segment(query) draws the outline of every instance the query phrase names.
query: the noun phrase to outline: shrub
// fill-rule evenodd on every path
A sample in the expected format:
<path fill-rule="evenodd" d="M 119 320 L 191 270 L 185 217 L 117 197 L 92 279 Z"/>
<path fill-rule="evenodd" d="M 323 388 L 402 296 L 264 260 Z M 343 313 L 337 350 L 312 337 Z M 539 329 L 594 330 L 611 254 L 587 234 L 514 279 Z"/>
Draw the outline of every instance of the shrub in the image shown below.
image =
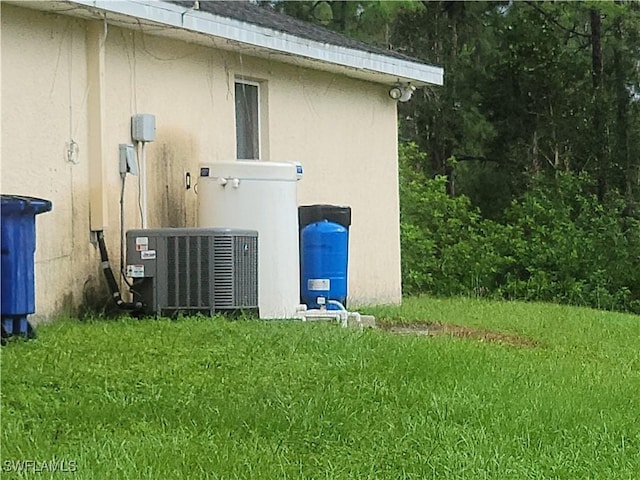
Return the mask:
<path fill-rule="evenodd" d="M 508 298 L 551 301 L 592 306 L 597 308 L 627 310 L 634 309 L 632 302 L 640 298 L 640 230 L 637 222 L 623 216 L 624 202 L 618 194 L 612 194 L 601 203 L 593 193 L 593 181 L 586 175 L 563 174 L 553 179 L 536 178 L 531 189 L 518 201 L 512 203 L 505 213 L 505 222 L 511 226 L 512 238 L 502 244 L 501 255 L 512 255 L 514 262 L 503 272 L 498 293 Z"/>
<path fill-rule="evenodd" d="M 601 203 L 593 193 L 593 181 L 586 175 L 561 174 L 554 178 L 535 177 L 528 192 L 505 210 L 502 223 L 482 218 L 478 210 L 472 207 L 467 196 L 451 197 L 446 193 L 446 177 L 426 178 L 420 167 L 426 159 L 413 143 L 400 147 L 400 180 L 403 289 L 406 294 L 430 293 L 437 295 L 483 295 L 514 299 L 560 302 L 606 309 L 627 310 L 640 313 L 640 222 L 623 215 L 625 203 L 619 194 L 612 193 Z"/>
<path fill-rule="evenodd" d="M 465 294 L 471 292 L 481 294 L 493 285 L 493 280 L 501 259 L 496 255 L 492 242 L 486 240 L 488 234 L 485 230 L 496 230 L 492 223 L 482 219 L 477 209 L 472 208 L 469 199 L 463 196 L 451 198 L 446 192 L 446 177 L 428 179 L 417 167 L 426 160 L 414 144 L 403 145 L 400 151 L 401 240 L 402 252 L 403 288 L 408 295 L 426 292 L 443 295 Z"/>

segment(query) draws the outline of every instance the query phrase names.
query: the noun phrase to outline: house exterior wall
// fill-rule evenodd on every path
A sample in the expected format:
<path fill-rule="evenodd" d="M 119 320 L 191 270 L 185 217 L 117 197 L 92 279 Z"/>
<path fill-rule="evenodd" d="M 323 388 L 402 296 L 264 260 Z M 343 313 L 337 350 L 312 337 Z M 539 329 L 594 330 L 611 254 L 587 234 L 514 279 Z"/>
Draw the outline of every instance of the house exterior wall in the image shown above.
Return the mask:
<path fill-rule="evenodd" d="M 118 144 L 130 142 L 130 117 L 138 112 L 156 115 L 157 140 L 146 145 L 149 228 L 196 226 L 197 194 L 183 185 L 186 171 L 196 183 L 199 163 L 235 159 L 234 78 L 241 77 L 262 83 L 262 160 L 302 162 L 306 173 L 298 185 L 298 204 L 331 203 L 351 206 L 349 297 L 351 305 L 400 302 L 400 267 L 396 104 L 388 98 L 385 86 L 160 37 L 144 35 L 140 32 L 2 3 L 2 159 L 0 180 L 2 192 L 42 197 L 53 201 L 53 211 L 37 216 L 36 303 L 39 317 L 54 316 L 65 311 L 76 314 L 78 306 L 91 303 L 93 307 L 106 303 L 99 254 L 90 234 L 92 222 L 102 221 L 114 270 L 119 267 L 121 181 L 118 168 Z M 124 229 L 141 228 L 138 201 L 138 177 L 127 176 L 124 194 L 125 214 Z M 70 141 L 78 145 L 70 157 L 67 153 Z M 100 54 L 103 63 L 93 61 Z"/>

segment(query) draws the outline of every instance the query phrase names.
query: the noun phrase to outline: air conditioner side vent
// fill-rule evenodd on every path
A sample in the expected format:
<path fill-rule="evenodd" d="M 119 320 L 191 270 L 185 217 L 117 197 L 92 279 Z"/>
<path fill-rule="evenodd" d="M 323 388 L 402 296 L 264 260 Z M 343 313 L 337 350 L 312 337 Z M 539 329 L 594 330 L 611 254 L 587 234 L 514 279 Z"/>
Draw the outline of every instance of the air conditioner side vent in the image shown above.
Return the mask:
<path fill-rule="evenodd" d="M 238 304 L 258 304 L 257 290 L 252 286 L 258 284 L 258 272 L 256 267 L 258 264 L 258 241 L 257 237 L 241 236 L 234 237 L 234 296 Z"/>
<path fill-rule="evenodd" d="M 226 236 L 214 238 L 214 256 L 216 260 L 214 267 L 215 288 L 214 289 L 214 303 L 219 308 L 233 308 L 235 301 L 233 286 L 233 276 L 234 272 L 233 265 L 233 241 L 232 237 Z"/>

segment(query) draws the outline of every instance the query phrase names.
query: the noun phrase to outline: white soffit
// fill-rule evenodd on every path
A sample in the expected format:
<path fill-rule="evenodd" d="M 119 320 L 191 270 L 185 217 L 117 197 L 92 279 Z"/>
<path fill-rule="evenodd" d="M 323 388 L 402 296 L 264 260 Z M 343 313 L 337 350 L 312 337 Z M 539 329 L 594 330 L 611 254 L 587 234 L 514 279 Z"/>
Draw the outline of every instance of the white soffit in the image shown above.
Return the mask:
<path fill-rule="evenodd" d="M 132 0 L 128 1 L 106 0 L 69 0 L 64 2 L 19 2 L 21 6 L 38 8 L 82 17 L 103 18 L 112 23 L 132 28 L 140 28 L 155 35 L 165 36 L 212 46 L 229 50 L 244 51 L 251 55 L 332 72 L 379 83 L 390 84 L 400 81 L 409 82 L 415 85 L 443 85 L 443 69 L 422 63 L 310 40 L 276 30 L 157 0 Z M 85 8 L 70 9 L 70 4 Z M 130 19 L 136 19 L 137 24 L 132 24 Z"/>

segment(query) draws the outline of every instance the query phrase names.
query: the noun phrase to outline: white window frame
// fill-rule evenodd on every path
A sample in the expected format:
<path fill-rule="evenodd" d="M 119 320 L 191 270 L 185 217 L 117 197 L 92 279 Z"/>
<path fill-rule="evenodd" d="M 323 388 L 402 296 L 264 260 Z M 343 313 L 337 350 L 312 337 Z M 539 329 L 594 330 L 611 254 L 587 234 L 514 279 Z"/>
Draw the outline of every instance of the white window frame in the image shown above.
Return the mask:
<path fill-rule="evenodd" d="M 258 161 L 262 160 L 262 111 L 261 104 L 262 100 L 261 83 L 256 81 L 248 80 L 237 76 L 234 80 L 234 110 L 235 116 L 236 138 L 236 160 L 253 160 Z M 257 88 L 257 136 L 258 140 L 257 145 L 257 158 L 240 158 L 238 151 L 238 142 L 237 119 L 237 111 L 236 106 L 237 102 L 236 95 L 236 86 L 239 84 L 253 86 Z"/>

